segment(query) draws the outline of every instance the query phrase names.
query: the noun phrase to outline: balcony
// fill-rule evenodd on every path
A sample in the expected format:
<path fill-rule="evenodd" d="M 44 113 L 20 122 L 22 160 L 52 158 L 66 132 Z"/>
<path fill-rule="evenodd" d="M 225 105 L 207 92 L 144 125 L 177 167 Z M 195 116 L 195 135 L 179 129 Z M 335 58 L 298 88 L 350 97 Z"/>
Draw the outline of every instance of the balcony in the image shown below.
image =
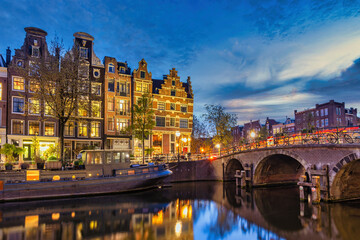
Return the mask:
<path fill-rule="evenodd" d="M 122 110 L 117 109 L 116 111 L 116 115 L 126 116 L 130 116 L 130 111 Z"/>

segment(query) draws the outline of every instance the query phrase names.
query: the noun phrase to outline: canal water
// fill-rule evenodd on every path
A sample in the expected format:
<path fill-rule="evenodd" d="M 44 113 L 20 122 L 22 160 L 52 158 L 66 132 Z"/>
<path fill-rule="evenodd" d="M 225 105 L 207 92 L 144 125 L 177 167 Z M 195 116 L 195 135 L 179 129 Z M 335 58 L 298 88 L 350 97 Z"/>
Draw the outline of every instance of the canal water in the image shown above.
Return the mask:
<path fill-rule="evenodd" d="M 258 189 L 248 192 L 241 190 L 236 190 L 234 183 L 208 182 L 174 184 L 169 187 L 128 194 L 121 194 L 101 196 L 40 201 L 5 203 L 0 204 L 0 240 L 35 239 L 62 239 L 66 240 L 85 239 L 161 239 L 165 240 L 180 239 L 197 239 L 202 240 L 225 239 L 252 239 L 256 240 L 285 239 L 360 239 L 360 202 L 351 202 L 340 204 L 323 204 L 312 206 L 306 203 L 300 203 L 297 187 Z"/>

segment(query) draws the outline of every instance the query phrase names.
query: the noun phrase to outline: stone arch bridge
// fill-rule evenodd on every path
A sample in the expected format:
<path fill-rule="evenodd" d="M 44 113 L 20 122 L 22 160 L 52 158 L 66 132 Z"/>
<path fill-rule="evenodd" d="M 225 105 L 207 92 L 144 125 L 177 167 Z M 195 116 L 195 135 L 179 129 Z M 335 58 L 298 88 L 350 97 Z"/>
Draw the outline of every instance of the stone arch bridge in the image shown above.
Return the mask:
<path fill-rule="evenodd" d="M 325 145 L 310 145 L 288 146 L 275 148 L 257 149 L 239 152 L 234 153 L 222 156 L 212 162 L 214 167 L 224 181 L 235 179 L 236 170 L 245 170 L 245 177 L 247 184 L 255 187 L 272 185 L 296 183 L 302 179 L 310 183 L 315 175 L 320 178 L 320 187 L 322 199 L 332 201 L 360 198 L 360 145 L 330 144 Z"/>

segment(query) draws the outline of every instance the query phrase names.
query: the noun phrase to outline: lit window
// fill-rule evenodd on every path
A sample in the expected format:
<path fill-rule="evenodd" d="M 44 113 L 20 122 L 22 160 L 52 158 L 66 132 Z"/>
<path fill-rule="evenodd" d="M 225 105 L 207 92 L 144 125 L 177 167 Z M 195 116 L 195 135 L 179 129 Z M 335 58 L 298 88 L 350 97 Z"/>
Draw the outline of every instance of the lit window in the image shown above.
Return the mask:
<path fill-rule="evenodd" d="M 51 107 L 47 104 L 45 102 L 45 108 L 44 109 L 45 115 L 49 116 L 53 116 L 54 114 L 53 109 L 51 109 Z"/>
<path fill-rule="evenodd" d="M 156 116 L 156 126 L 161 127 L 165 127 L 165 117 L 162 117 Z"/>
<path fill-rule="evenodd" d="M 171 96 L 176 96 L 176 90 L 172 89 L 171 92 Z"/>
<path fill-rule="evenodd" d="M 100 122 L 92 122 L 91 125 L 91 137 L 100 137 Z"/>
<path fill-rule="evenodd" d="M 30 79 L 29 84 L 29 92 L 36 92 L 40 89 L 39 84 L 34 81 L 31 81 Z"/>
<path fill-rule="evenodd" d="M 29 135 L 39 135 L 40 123 L 41 122 L 35 121 L 29 121 Z"/>
<path fill-rule="evenodd" d="M 126 123 L 128 123 L 126 119 L 116 119 L 116 129 L 118 132 L 125 131 L 126 128 L 128 124 Z"/>
<path fill-rule="evenodd" d="M 136 90 L 137 92 L 141 92 L 142 90 L 142 84 L 138 82 L 136 84 Z"/>
<path fill-rule="evenodd" d="M 25 89 L 25 82 L 24 78 L 18 77 L 13 77 L 13 90 L 18 91 L 24 91 Z"/>
<path fill-rule="evenodd" d="M 114 129 L 114 118 L 108 118 L 108 130 L 113 131 Z"/>
<path fill-rule="evenodd" d="M 108 111 L 114 111 L 114 98 L 112 97 L 108 97 L 108 105 L 107 103 L 108 107 Z"/>
<path fill-rule="evenodd" d="M 188 120 L 186 119 L 180 119 L 180 128 L 188 128 Z"/>
<path fill-rule="evenodd" d="M 24 121 L 22 120 L 12 120 L 12 134 L 19 134 L 23 135 L 24 133 Z"/>
<path fill-rule="evenodd" d="M 128 101 L 124 100 L 118 100 L 117 103 L 118 108 L 117 111 L 117 115 L 127 115 L 129 111 L 129 105 Z"/>
<path fill-rule="evenodd" d="M 111 63 L 109 64 L 108 65 L 108 72 L 111 73 L 115 73 L 115 68 L 113 64 Z"/>
<path fill-rule="evenodd" d="M 54 136 L 55 134 L 55 123 L 51 122 L 45 122 L 45 136 Z"/>
<path fill-rule="evenodd" d="M 158 102 L 158 110 L 165 110 L 165 103 L 163 102 Z"/>
<path fill-rule="evenodd" d="M 84 59 L 88 58 L 88 49 L 83 47 L 80 47 L 80 58 L 86 58 Z"/>
<path fill-rule="evenodd" d="M 64 132 L 64 136 L 74 136 L 74 122 L 70 121 L 68 121 L 65 125 Z"/>
<path fill-rule="evenodd" d="M 101 117 L 100 114 L 101 103 L 99 102 L 94 102 L 96 101 L 92 102 L 92 117 L 96 117 L 99 118 Z"/>
<path fill-rule="evenodd" d="M 141 71 L 140 73 L 140 77 L 143 78 L 145 78 L 145 71 Z"/>
<path fill-rule="evenodd" d="M 79 137 L 87 137 L 88 135 L 87 129 L 88 127 L 87 122 L 79 122 L 78 125 L 78 133 Z"/>
<path fill-rule="evenodd" d="M 24 98 L 20 97 L 13 97 L 13 113 L 24 113 Z"/>
<path fill-rule="evenodd" d="M 82 104 L 84 105 L 79 105 L 78 110 L 78 116 L 82 117 L 86 117 L 88 116 L 88 112 L 86 108 L 88 105 L 87 103 Z"/>
<path fill-rule="evenodd" d="M 143 88 L 142 92 L 144 93 L 148 93 L 149 91 L 149 84 L 146 84 L 144 83 L 142 84 Z"/>
<path fill-rule="evenodd" d="M 40 114 L 40 101 L 37 99 L 29 99 L 29 114 Z"/>

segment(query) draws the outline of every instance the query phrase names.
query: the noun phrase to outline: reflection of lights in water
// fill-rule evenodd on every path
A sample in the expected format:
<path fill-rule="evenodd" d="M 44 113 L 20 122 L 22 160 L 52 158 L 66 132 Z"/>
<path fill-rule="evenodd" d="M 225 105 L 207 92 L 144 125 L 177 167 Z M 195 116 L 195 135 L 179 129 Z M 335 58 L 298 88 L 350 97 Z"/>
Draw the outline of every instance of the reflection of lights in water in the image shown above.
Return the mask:
<path fill-rule="evenodd" d="M 75 216 L 75 212 L 72 212 L 71 215 L 72 218 L 76 217 Z"/>
<path fill-rule="evenodd" d="M 90 224 L 90 229 L 92 230 L 97 229 L 97 221 L 91 221 Z"/>
<path fill-rule="evenodd" d="M 162 224 L 163 222 L 163 212 L 161 209 L 161 211 L 157 213 L 157 214 L 152 217 L 152 224 L 156 225 L 157 224 Z"/>
<path fill-rule="evenodd" d="M 39 217 L 39 215 L 32 215 L 30 216 L 25 216 L 25 228 L 29 228 L 38 227 Z"/>
<path fill-rule="evenodd" d="M 54 220 L 54 221 L 59 219 L 60 217 L 60 213 L 53 213 L 52 216 L 52 220 Z"/>
<path fill-rule="evenodd" d="M 78 225 L 77 223 L 76 234 L 77 238 L 75 239 L 82 239 L 82 235 L 83 225 L 84 224 L 80 223 Z"/>
<path fill-rule="evenodd" d="M 178 221 L 175 226 L 175 232 L 176 236 L 180 236 L 181 234 L 182 229 L 182 225 L 181 221 Z"/>

